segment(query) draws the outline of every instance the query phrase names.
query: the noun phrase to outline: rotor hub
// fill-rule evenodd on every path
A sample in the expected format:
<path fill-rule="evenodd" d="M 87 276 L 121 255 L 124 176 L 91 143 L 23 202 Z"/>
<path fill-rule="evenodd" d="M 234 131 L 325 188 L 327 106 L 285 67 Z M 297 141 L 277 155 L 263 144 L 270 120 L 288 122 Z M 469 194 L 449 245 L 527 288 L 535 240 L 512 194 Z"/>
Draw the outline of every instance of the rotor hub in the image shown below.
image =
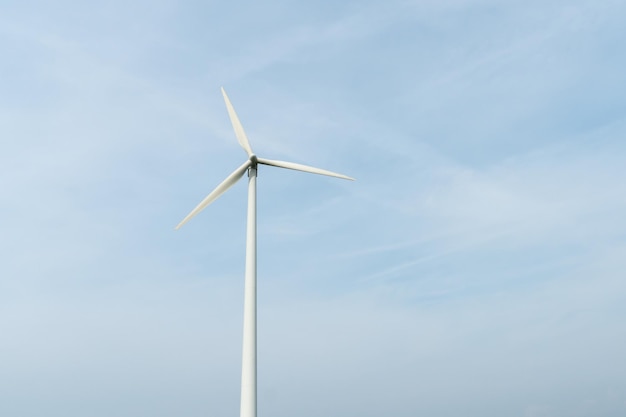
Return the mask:
<path fill-rule="evenodd" d="M 258 159 L 256 155 L 255 154 L 251 154 L 249 157 L 249 159 L 251 162 L 253 167 L 257 167 L 256 166 L 258 162 Z"/>

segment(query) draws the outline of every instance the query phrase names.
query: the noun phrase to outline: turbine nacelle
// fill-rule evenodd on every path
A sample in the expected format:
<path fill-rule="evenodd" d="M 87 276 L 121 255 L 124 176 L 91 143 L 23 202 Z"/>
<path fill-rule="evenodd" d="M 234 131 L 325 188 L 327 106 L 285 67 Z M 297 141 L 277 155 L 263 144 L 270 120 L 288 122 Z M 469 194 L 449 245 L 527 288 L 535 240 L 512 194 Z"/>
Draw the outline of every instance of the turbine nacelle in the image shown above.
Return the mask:
<path fill-rule="evenodd" d="M 233 172 L 193 209 L 175 228 L 178 229 L 219 197 L 237 182 L 244 174 L 251 167 L 256 169 L 258 164 L 266 165 L 311 173 L 350 180 L 354 180 L 353 178 L 330 171 L 296 163 L 259 158 L 254 154 L 242 125 L 224 89 L 221 89 L 235 134 L 239 143 L 248 155 L 248 160 Z"/>
<path fill-rule="evenodd" d="M 256 167 L 258 163 L 258 158 L 255 154 L 251 154 L 249 157 L 249 161 L 251 162 L 251 167 L 257 168 Z"/>

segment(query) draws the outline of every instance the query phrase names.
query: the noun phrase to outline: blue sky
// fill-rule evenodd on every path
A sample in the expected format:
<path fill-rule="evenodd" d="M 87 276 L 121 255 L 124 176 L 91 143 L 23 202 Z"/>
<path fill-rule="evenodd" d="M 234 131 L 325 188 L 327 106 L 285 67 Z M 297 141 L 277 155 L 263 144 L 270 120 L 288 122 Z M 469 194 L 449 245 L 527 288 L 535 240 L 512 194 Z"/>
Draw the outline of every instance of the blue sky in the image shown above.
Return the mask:
<path fill-rule="evenodd" d="M 0 414 L 19 417 L 238 415 L 246 193 L 243 181 L 177 233 L 172 228 L 246 157 L 235 138 L 218 88 L 225 86 L 258 155 L 332 169 L 357 178 L 356 183 L 264 167 L 259 172 L 259 416 L 349 416 L 614 417 L 626 415 L 626 102 L 626 4 L 618 1 L 514 1 L 472 0 L 357 2 L 205 2 L 156 0 L 100 3 L 24 1 L 0 4 L 1 263 L 0 273 Z"/>

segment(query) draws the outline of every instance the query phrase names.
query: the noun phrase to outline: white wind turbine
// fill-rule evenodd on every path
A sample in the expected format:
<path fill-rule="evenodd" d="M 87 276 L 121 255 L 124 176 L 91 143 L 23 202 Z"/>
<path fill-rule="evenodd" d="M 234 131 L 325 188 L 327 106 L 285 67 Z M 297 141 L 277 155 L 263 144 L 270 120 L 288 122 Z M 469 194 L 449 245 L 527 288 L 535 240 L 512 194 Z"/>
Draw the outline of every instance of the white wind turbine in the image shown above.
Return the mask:
<path fill-rule="evenodd" d="M 238 181 L 247 170 L 249 176 L 248 193 L 245 280 L 242 369 L 240 417 L 257 417 L 257 388 L 256 315 L 256 181 L 258 164 L 268 165 L 351 180 L 355 179 L 344 175 L 321 169 L 295 163 L 259 158 L 253 153 L 244 130 L 226 93 L 222 87 L 222 92 L 230 118 L 238 141 L 248 155 L 248 160 L 233 172 L 188 214 L 175 228 L 178 229 L 219 197 Z"/>

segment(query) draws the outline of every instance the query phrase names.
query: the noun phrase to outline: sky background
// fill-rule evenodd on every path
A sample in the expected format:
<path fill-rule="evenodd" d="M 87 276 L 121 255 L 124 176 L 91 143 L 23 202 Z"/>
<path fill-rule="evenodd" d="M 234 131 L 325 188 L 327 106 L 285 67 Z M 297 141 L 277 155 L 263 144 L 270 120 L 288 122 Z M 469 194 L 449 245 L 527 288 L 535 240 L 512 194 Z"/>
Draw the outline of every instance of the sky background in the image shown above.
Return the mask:
<path fill-rule="evenodd" d="M 623 417 L 626 410 L 626 2 L 605 0 L 270 1 L 8 1 L 0 3 L 0 415 L 15 417 L 237 416 L 239 411 L 246 193 L 244 180 L 179 231 L 172 228 L 217 184 L 246 159 L 233 134 L 219 88 L 226 88 L 257 155 L 323 167 L 357 178 L 352 182 L 261 166 L 258 185 L 259 416 Z"/>

